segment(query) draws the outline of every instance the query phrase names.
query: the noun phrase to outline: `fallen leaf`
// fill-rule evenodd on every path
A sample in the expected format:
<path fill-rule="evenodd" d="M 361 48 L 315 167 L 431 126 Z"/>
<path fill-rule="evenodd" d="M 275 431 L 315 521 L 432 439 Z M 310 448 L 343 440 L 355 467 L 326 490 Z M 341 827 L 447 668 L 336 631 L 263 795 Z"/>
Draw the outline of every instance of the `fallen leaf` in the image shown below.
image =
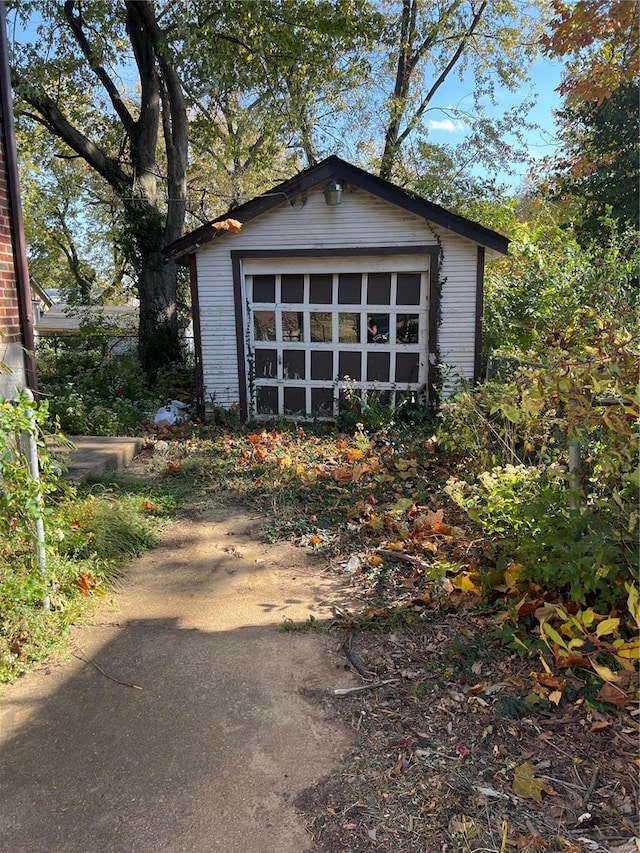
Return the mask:
<path fill-rule="evenodd" d="M 213 228 L 218 231 L 227 231 L 231 233 L 237 233 L 241 231 L 242 225 L 238 220 L 232 218 L 228 218 L 218 222 L 211 223 Z"/>
<path fill-rule="evenodd" d="M 592 732 L 600 731 L 609 727 L 612 723 L 605 721 L 596 721 L 591 725 L 590 730 Z"/>
<path fill-rule="evenodd" d="M 591 665 L 601 679 L 606 682 L 616 682 L 620 681 L 620 676 L 608 667 L 596 663 L 595 661 L 591 660 Z"/>
<path fill-rule="evenodd" d="M 531 799 L 538 803 L 542 803 L 542 792 L 545 786 L 543 782 L 534 776 L 534 767 L 530 763 L 526 762 L 521 765 L 517 766 L 514 771 L 514 777 L 512 787 L 512 791 L 518 796 Z"/>
<path fill-rule="evenodd" d="M 452 579 L 453 586 L 461 590 L 462 592 L 469 593 L 479 596 L 481 595 L 481 590 L 472 576 L 467 572 L 461 572 Z"/>
<path fill-rule="evenodd" d="M 626 706 L 631 700 L 629 696 L 621 689 L 610 683 L 605 683 L 597 695 L 596 699 L 600 701 L 620 707 Z"/>

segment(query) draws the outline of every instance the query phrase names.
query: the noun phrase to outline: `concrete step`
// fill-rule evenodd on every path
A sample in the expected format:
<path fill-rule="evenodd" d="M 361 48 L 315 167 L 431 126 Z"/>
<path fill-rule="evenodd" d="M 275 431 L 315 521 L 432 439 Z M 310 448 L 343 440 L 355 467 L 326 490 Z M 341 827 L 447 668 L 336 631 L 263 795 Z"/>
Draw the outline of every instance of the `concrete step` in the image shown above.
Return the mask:
<path fill-rule="evenodd" d="M 48 444 L 49 450 L 65 467 L 64 478 L 76 482 L 84 482 L 106 471 L 111 471 L 123 468 L 131 462 L 135 455 L 140 452 L 144 444 L 144 439 L 136 437 L 84 436 L 67 436 L 74 446 L 70 449 L 54 443 Z"/>

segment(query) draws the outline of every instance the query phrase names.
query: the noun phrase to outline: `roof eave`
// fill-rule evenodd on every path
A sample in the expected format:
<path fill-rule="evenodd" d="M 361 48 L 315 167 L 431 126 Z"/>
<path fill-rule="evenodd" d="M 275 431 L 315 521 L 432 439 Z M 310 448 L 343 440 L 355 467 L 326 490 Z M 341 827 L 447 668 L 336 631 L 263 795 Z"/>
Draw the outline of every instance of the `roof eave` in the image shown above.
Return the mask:
<path fill-rule="evenodd" d="M 438 205 L 411 193 L 338 158 L 332 156 L 275 187 L 270 191 L 239 206 L 184 236 L 164 249 L 167 260 L 180 261 L 215 239 L 223 233 L 216 230 L 212 225 L 231 216 L 244 224 L 254 218 L 282 204 L 283 200 L 291 202 L 296 197 L 330 178 L 337 178 L 392 204 L 401 207 L 434 224 L 442 227 L 500 254 L 508 254 L 509 240 L 496 232 L 470 220 L 452 213 Z"/>

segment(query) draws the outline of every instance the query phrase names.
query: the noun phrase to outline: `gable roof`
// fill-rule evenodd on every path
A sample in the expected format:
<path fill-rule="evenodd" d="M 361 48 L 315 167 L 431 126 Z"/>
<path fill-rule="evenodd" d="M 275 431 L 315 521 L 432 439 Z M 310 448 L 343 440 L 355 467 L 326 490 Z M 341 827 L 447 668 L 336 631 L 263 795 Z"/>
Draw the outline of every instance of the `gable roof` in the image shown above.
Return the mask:
<path fill-rule="evenodd" d="M 509 241 L 506 237 L 471 220 L 453 213 L 440 206 L 332 155 L 273 188 L 185 235 L 164 248 L 165 257 L 169 260 L 177 260 L 196 251 L 225 232 L 213 227 L 213 223 L 221 222 L 230 216 L 244 224 L 254 218 L 282 204 L 283 200 L 291 200 L 318 184 L 333 179 L 358 188 L 481 245 L 503 254 L 507 254 Z"/>

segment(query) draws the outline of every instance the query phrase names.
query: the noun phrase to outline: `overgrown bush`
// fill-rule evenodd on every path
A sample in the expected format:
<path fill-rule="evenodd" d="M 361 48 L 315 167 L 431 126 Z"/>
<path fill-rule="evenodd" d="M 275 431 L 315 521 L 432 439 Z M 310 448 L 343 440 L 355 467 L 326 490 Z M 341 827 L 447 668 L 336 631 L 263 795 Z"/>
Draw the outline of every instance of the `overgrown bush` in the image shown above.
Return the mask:
<path fill-rule="evenodd" d="M 44 338 L 39 341 L 37 350 L 40 391 L 49 401 L 50 425 L 58 424 L 63 432 L 73 435 L 127 435 L 138 432 L 141 419 L 149 416 L 168 399 L 176 398 L 188 401 L 194 398 L 194 366 L 189 362 L 161 372 L 153 388 L 147 381 L 134 350 L 123 346 L 123 341 L 132 342 L 132 329 L 124 329 L 106 320 L 82 320 L 77 334 L 53 340 Z M 123 338 L 123 332 L 128 332 L 128 337 Z"/>
<path fill-rule="evenodd" d="M 442 407 L 439 443 L 460 461 L 460 474 L 448 486 L 451 495 L 489 535 L 499 539 L 504 552 L 523 565 L 522 577 L 550 590 L 556 590 L 576 603 L 597 603 L 606 609 L 624 592 L 623 584 L 637 577 L 638 496 L 639 492 L 637 362 L 637 351 L 628 334 L 602 324 L 598 334 L 579 356 L 556 350 L 549 353 L 546 367 L 519 367 L 507 383 L 491 383 L 462 393 Z M 581 472 L 569 472 L 569 445 L 580 447 L 583 465 Z"/>

